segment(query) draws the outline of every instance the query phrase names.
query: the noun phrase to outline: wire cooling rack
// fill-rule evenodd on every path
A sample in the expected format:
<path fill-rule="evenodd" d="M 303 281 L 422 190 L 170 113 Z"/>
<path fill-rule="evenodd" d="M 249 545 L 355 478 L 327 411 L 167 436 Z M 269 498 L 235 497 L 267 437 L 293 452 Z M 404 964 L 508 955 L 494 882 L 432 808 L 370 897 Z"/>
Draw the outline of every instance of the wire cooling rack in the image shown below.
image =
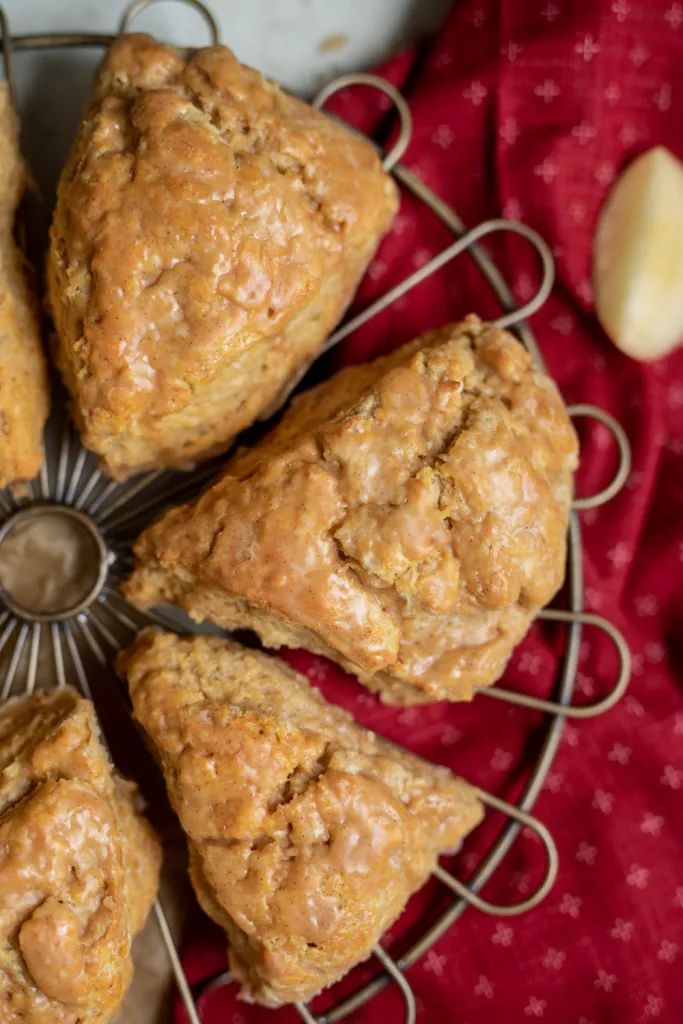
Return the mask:
<path fill-rule="evenodd" d="M 46 436 L 46 460 L 39 477 L 22 490 L 0 490 L 0 550 L 22 538 L 23 550 L 31 550 L 31 531 L 52 519 L 69 532 L 89 568 L 79 574 L 80 591 L 66 605 L 54 606 L 49 596 L 28 602 L 23 592 L 0 587 L 0 698 L 34 691 L 47 660 L 49 680 L 57 687 L 73 681 L 86 696 L 91 696 L 89 665 L 109 666 L 113 654 L 142 626 L 151 622 L 182 630 L 179 621 L 159 613 L 142 613 L 127 604 L 118 587 L 131 566 L 131 543 L 138 531 L 171 501 L 186 498 L 217 471 L 214 462 L 191 474 L 155 470 L 122 484 L 105 479 L 92 454 L 82 448 L 62 404 L 53 415 Z M 548 830 L 530 813 L 555 755 L 566 717 L 585 718 L 606 712 L 625 691 L 630 672 L 630 657 L 623 635 L 606 619 L 584 612 L 579 511 L 606 503 L 622 488 L 630 469 L 630 451 L 624 431 L 612 417 L 593 405 L 569 406 L 571 416 L 594 418 L 610 430 L 619 451 L 618 469 L 609 485 L 596 494 L 574 499 L 568 530 L 567 609 L 545 608 L 539 618 L 568 624 L 567 638 L 554 699 L 544 699 L 494 686 L 481 691 L 481 698 L 502 700 L 546 713 L 547 726 L 542 746 L 529 779 L 515 806 L 479 789 L 481 801 L 510 818 L 465 884 L 438 865 L 434 874 L 456 897 L 446 911 L 396 960 L 381 945 L 373 949 L 382 971 L 320 1015 L 301 1003 L 295 1005 L 304 1024 L 335 1024 L 360 1007 L 392 980 L 404 998 L 406 1024 L 415 1022 L 415 999 L 404 972 L 457 920 L 468 905 L 487 913 L 508 916 L 529 910 L 545 897 L 557 874 L 557 852 Z M 410 139 L 411 119 L 407 103 L 392 85 L 373 75 L 351 73 L 333 81 L 313 101 L 320 109 L 338 89 L 360 85 L 377 88 L 390 98 L 401 121 L 397 141 L 383 159 L 384 167 L 450 229 L 456 239 L 452 244 L 362 312 L 346 322 L 327 340 L 325 351 L 465 251 L 485 277 L 504 311 L 493 323 L 514 329 L 542 369 L 543 359 L 526 319 L 540 308 L 551 291 L 554 273 L 552 256 L 544 240 L 527 226 L 505 219 L 490 220 L 468 230 L 455 211 L 400 162 Z M 522 827 L 534 829 L 546 852 L 546 868 L 541 884 L 530 897 L 514 905 L 493 905 L 478 893 L 503 860 Z M 524 237 L 537 251 L 543 271 L 536 296 L 518 308 L 505 278 L 479 242 L 495 232 L 510 232 Z M 590 705 L 572 706 L 582 628 L 594 627 L 609 635 L 615 646 L 620 667 L 610 693 Z M 105 48 L 155 0 L 136 0 L 127 7 L 116 34 L 62 33 L 11 36 L 5 13 L 0 9 L 5 73 L 13 95 L 13 51 L 85 47 Z M 226 971 L 193 993 L 184 972 L 163 906 L 158 900 L 153 910 L 190 1023 L 201 1024 L 201 999 L 210 991 L 231 981 Z M 219 24 L 201 0 L 182 0 L 203 15 L 212 43 L 219 43 Z"/>

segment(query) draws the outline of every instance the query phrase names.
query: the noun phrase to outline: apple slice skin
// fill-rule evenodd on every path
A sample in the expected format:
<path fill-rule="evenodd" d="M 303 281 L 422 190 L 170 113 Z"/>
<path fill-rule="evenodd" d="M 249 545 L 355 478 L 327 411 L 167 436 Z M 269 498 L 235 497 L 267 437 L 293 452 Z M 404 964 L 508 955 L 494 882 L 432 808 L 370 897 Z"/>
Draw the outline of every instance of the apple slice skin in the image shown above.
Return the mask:
<path fill-rule="evenodd" d="M 617 347 L 627 354 L 641 361 L 651 361 L 664 356 L 683 343 L 683 164 L 664 147 L 658 146 L 640 155 L 623 172 L 612 189 L 601 211 L 594 240 L 593 269 L 597 315 L 605 331 Z"/>

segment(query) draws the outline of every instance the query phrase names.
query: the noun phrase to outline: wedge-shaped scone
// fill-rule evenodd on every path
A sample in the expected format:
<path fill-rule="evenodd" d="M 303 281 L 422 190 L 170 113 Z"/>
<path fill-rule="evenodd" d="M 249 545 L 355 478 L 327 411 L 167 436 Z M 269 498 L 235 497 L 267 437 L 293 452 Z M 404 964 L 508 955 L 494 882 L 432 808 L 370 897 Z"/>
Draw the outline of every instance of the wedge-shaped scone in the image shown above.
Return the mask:
<path fill-rule="evenodd" d="M 187 58 L 143 34 L 117 39 L 100 69 L 90 104 L 61 179 L 52 231 L 48 271 L 50 303 L 58 337 L 57 359 L 74 398 L 74 410 L 86 445 L 100 454 L 107 472 L 118 478 L 145 467 L 184 466 L 225 449 L 233 437 L 266 410 L 298 367 L 309 359 L 340 318 L 397 206 L 396 190 L 371 146 L 325 115 L 285 93 L 218 45 Z"/>
<path fill-rule="evenodd" d="M 26 263 L 14 239 L 15 215 L 25 187 L 26 173 L 19 149 L 19 129 L 6 82 L 0 84 L 0 488 L 21 480 L 30 480 L 39 472 L 43 458 L 42 432 L 48 414 L 49 394 L 46 366 L 40 337 L 35 298 L 29 285 Z"/>
<path fill-rule="evenodd" d="M 147 630 L 120 659 L 119 669 L 128 679 L 135 716 L 148 734 L 164 772 L 170 797 L 189 840 L 192 881 L 202 906 L 229 934 L 231 972 L 242 983 L 242 997 L 271 1006 L 311 997 L 369 955 L 373 946 L 431 872 L 440 853 L 456 846 L 483 816 L 475 790 L 445 769 L 431 765 L 356 725 L 346 712 L 327 703 L 307 681 L 278 660 L 215 637 L 182 638 Z"/>
<path fill-rule="evenodd" d="M 562 401 L 552 381 L 533 367 L 528 353 L 512 336 L 473 318 L 427 335 L 390 355 L 367 365 L 348 368 L 296 400 L 277 428 L 253 449 L 236 454 L 222 479 L 195 503 L 170 511 L 143 534 L 136 547 L 138 566 L 127 586 L 129 598 L 141 605 L 176 601 L 197 620 L 208 618 L 222 626 L 253 628 L 268 646 L 302 646 L 337 660 L 390 702 L 408 703 L 432 699 L 464 700 L 500 676 L 514 645 L 521 639 L 538 609 L 552 598 L 563 581 L 567 522 L 577 453 L 576 437 Z"/>
<path fill-rule="evenodd" d="M 142 926 L 157 890 L 161 854 L 158 839 L 139 811 L 136 786 L 116 776 L 101 743 L 93 706 L 67 687 L 50 693 L 10 701 L 0 709 L 0 1023 L 5 1024 L 101 1024 L 111 1018 L 125 993 L 131 976 L 130 939 Z"/>

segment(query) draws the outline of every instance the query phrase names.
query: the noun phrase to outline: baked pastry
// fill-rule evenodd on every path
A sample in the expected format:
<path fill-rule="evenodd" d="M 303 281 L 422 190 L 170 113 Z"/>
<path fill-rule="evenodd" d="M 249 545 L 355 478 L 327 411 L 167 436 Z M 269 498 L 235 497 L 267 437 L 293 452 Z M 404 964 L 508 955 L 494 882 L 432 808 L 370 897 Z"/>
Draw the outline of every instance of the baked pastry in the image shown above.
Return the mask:
<path fill-rule="evenodd" d="M 125 993 L 132 971 L 130 955 L 131 938 L 142 926 L 157 892 L 161 847 L 152 829 L 139 812 L 136 786 L 116 776 L 101 743 L 93 706 L 67 687 L 10 701 L 0 709 L 0 1021 L 4 1024 L 100 1024 L 110 1019 Z"/>
<path fill-rule="evenodd" d="M 61 179 L 52 229 L 48 273 L 50 303 L 58 338 L 57 359 L 74 400 L 74 411 L 86 445 L 101 455 L 106 471 L 118 479 L 149 466 L 183 467 L 224 450 L 234 436 L 266 410 L 301 365 L 306 363 L 341 317 L 368 262 L 397 207 L 397 192 L 372 146 L 329 117 L 285 93 L 254 70 L 241 65 L 227 48 L 218 45 L 185 57 L 145 35 L 129 35 L 115 40 L 98 74 L 92 98 Z"/>
<path fill-rule="evenodd" d="M 337 660 L 390 703 L 410 703 L 435 699 L 464 700 L 502 675 L 507 659 L 540 607 L 550 600 L 563 581 L 566 531 L 577 452 L 576 436 L 556 387 L 511 335 L 472 318 L 432 333 L 368 365 L 350 367 L 295 400 L 278 426 L 262 442 L 232 458 L 223 477 L 194 503 L 170 511 L 145 532 L 135 547 L 138 563 L 125 591 L 140 606 L 175 601 L 195 619 L 254 629 L 268 646 L 304 647 Z"/>
<path fill-rule="evenodd" d="M 218 637 L 179 637 L 147 630 L 119 660 L 119 669 L 128 679 L 135 716 L 146 731 L 164 771 L 169 795 L 188 838 L 192 881 L 203 910 L 228 932 L 231 974 L 242 984 L 241 997 L 270 1006 L 309 999 L 366 957 L 409 898 L 425 882 L 441 852 L 456 846 L 483 816 L 476 790 L 441 767 L 436 767 L 357 726 L 346 712 L 328 703 L 307 681 L 280 661 Z"/>
<path fill-rule="evenodd" d="M 0 84 L 0 487 L 35 477 L 41 467 L 43 458 L 42 432 L 49 410 L 49 388 L 37 317 L 37 303 L 29 285 L 26 262 L 14 239 L 15 214 L 25 188 L 26 173 L 19 149 L 19 129 L 7 83 Z"/>

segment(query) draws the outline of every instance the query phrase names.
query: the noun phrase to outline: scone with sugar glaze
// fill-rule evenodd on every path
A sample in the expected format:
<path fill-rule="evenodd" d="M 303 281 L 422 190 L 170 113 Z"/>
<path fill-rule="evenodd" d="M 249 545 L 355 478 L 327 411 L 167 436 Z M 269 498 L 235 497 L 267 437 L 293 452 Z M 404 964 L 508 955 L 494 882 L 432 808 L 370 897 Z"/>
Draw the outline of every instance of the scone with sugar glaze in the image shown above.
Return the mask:
<path fill-rule="evenodd" d="M 0 489 L 18 481 L 26 481 L 36 477 L 43 462 L 42 433 L 49 409 L 49 389 L 46 365 L 40 336 L 36 300 L 31 288 L 25 260 L 14 239 L 15 215 L 25 188 L 26 173 L 19 149 L 19 129 L 7 83 L 0 83 Z"/>
<path fill-rule="evenodd" d="M 329 117 L 285 93 L 254 70 L 241 65 L 226 47 L 214 46 L 185 57 L 145 35 L 128 35 L 115 40 L 98 73 L 92 98 L 59 185 L 48 265 L 49 299 L 58 337 L 57 354 L 85 445 L 100 454 L 105 470 L 117 479 L 149 467 L 183 467 L 224 450 L 235 435 L 267 410 L 301 365 L 307 363 L 341 317 L 366 266 L 397 208 L 397 192 L 372 146 Z"/>
<path fill-rule="evenodd" d="M 188 836 L 192 882 L 204 910 L 228 932 L 231 973 L 242 984 L 241 997 L 270 1006 L 310 998 L 371 954 L 372 948 L 431 872 L 440 853 L 457 846 L 482 817 L 482 807 L 474 789 L 442 767 L 436 767 L 359 727 L 344 710 L 329 704 L 307 681 L 279 660 L 216 637 L 179 637 L 148 630 L 119 659 L 119 670 L 128 680 L 135 716 L 149 736 L 165 775 L 170 799 Z"/>
<path fill-rule="evenodd" d="M 101 743 L 93 706 L 67 687 L 47 693 L 10 701 L 0 709 L 0 1021 L 4 1024 L 103 1024 L 113 1016 L 129 984 L 132 968 L 130 953 L 132 936 L 142 927 L 157 890 L 162 849 L 154 833 L 140 813 L 136 787 L 115 774 Z"/>
<path fill-rule="evenodd" d="M 473 318 L 433 332 L 373 363 L 344 369 L 325 383 L 296 399 L 278 426 L 258 445 L 235 455 L 222 478 L 195 502 L 170 511 L 144 533 L 136 546 L 138 565 L 127 585 L 128 596 L 137 604 L 178 603 L 195 619 L 255 630 L 267 646 L 303 647 L 336 660 L 391 703 L 470 699 L 476 689 L 495 682 L 540 607 L 550 601 L 564 579 L 566 533 L 577 454 L 576 435 L 555 384 L 534 366 L 525 348 L 509 334 Z"/>

